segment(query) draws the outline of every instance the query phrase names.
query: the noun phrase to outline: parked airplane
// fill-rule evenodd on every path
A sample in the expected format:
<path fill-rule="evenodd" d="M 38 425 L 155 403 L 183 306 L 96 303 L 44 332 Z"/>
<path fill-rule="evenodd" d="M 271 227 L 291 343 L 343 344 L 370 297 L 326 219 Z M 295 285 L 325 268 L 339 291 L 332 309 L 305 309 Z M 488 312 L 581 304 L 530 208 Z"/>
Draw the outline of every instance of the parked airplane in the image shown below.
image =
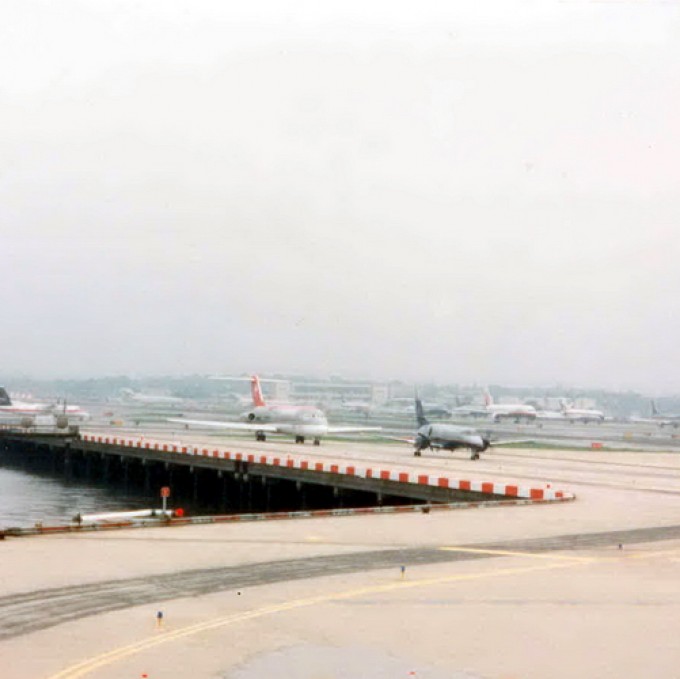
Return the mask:
<path fill-rule="evenodd" d="M 651 419 L 662 427 L 667 426 L 672 426 L 676 429 L 680 424 L 680 414 L 663 414 L 658 411 L 655 400 L 651 400 L 651 413 L 652 411 Z"/>
<path fill-rule="evenodd" d="M 124 401 L 144 405 L 157 405 L 180 406 L 185 404 L 185 399 L 177 397 L 144 393 L 135 391 L 129 388 L 123 388 L 120 392 Z"/>
<path fill-rule="evenodd" d="M 392 399 L 380 407 L 376 409 L 376 413 L 388 415 L 415 415 L 415 408 L 411 399 L 399 397 Z M 422 402 L 422 405 L 424 413 L 433 417 L 448 418 L 451 416 L 452 412 L 449 408 L 442 404 L 431 402 Z"/>
<path fill-rule="evenodd" d="M 536 418 L 535 418 L 537 422 L 548 421 L 558 421 L 562 422 L 565 421 L 565 417 L 564 413 L 560 411 L 548 410 L 540 410 L 536 412 Z"/>
<path fill-rule="evenodd" d="M 574 408 L 565 401 L 561 401 L 561 413 L 565 419 L 573 423 L 579 422 L 586 423 L 593 422 L 602 423 L 605 418 L 603 411 L 592 409 L 582 409 Z"/>
<path fill-rule="evenodd" d="M 294 436 L 296 443 L 304 444 L 306 436 L 312 438 L 314 445 L 319 445 L 322 437 L 330 435 L 370 431 L 379 431 L 381 427 L 330 426 L 323 411 L 314 406 L 286 404 L 267 405 L 263 397 L 258 376 L 251 376 L 252 407 L 240 417 L 243 422 L 234 422 L 191 420 L 170 417 L 169 422 L 184 424 L 187 428 L 191 426 L 208 427 L 255 432 L 256 441 L 265 441 L 268 433 Z"/>
<path fill-rule="evenodd" d="M 527 420 L 535 421 L 537 414 L 533 406 L 518 403 L 510 404 L 495 404 L 491 395 L 488 390 L 484 390 L 484 396 L 485 406 L 460 406 L 453 409 L 453 414 L 466 415 L 476 417 L 490 416 L 494 423 L 503 419 Z"/>
<path fill-rule="evenodd" d="M 89 420 L 89 414 L 83 410 L 79 406 L 67 405 L 66 402 L 49 404 L 44 403 L 22 402 L 12 400 L 5 388 L 0 386 L 0 424 L 28 428 L 36 426 L 40 417 L 39 424 L 55 426 L 60 429 L 64 429 L 73 424 Z"/>

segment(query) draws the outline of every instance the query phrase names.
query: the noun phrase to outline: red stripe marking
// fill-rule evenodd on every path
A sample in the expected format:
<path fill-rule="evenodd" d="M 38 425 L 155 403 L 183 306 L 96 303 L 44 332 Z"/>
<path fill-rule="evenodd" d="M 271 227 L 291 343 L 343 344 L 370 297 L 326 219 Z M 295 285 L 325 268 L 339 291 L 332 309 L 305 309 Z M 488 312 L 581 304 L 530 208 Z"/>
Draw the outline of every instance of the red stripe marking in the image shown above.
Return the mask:
<path fill-rule="evenodd" d="M 517 486 L 510 485 L 506 485 L 508 486 L 505 486 L 505 495 L 510 496 L 518 496 L 519 491 Z"/>
<path fill-rule="evenodd" d="M 263 455 L 263 456 L 260 457 L 260 463 L 263 464 L 267 464 L 267 457 Z"/>
<path fill-rule="evenodd" d="M 386 470 L 381 470 L 380 473 L 380 479 L 383 480 L 389 480 L 390 478 L 390 472 Z"/>
<path fill-rule="evenodd" d="M 335 464 L 330 465 L 330 469 L 331 473 L 339 473 L 339 465 Z"/>
<path fill-rule="evenodd" d="M 296 462 L 292 459 L 288 459 L 286 462 L 286 466 L 289 468 L 293 468 L 295 463 Z"/>
<path fill-rule="evenodd" d="M 399 473 L 399 482 L 402 482 L 407 483 L 409 480 L 409 473 L 407 473 L 401 472 L 403 473 Z"/>
<path fill-rule="evenodd" d="M 309 462 L 307 461 L 302 461 L 301 464 L 301 469 L 306 470 L 309 468 Z"/>
<path fill-rule="evenodd" d="M 422 484 L 427 485 L 429 484 L 429 476 L 427 475 L 419 475 L 418 478 L 418 484 Z"/>
<path fill-rule="evenodd" d="M 320 472 L 324 471 L 324 467 L 323 463 L 319 462 L 318 462 L 316 463 L 315 464 L 315 471 L 319 471 Z"/>
<path fill-rule="evenodd" d="M 254 463 L 255 461 L 255 456 L 251 454 L 249 456 L 248 454 L 247 461 L 250 463 Z"/>
<path fill-rule="evenodd" d="M 348 475 L 355 475 L 355 467 L 353 466 L 348 466 L 346 469 L 345 473 Z"/>
<path fill-rule="evenodd" d="M 531 489 L 530 491 L 530 495 L 531 499 L 543 499 L 544 495 L 544 493 L 543 489 Z"/>
<path fill-rule="evenodd" d="M 458 485 L 460 490 L 470 491 L 471 487 L 471 482 L 466 480 L 461 480 Z"/>
<path fill-rule="evenodd" d="M 441 487 L 449 487 L 449 479 L 445 477 L 439 477 L 438 482 L 438 486 Z"/>
<path fill-rule="evenodd" d="M 372 478 L 373 476 L 373 472 L 370 468 L 366 470 L 366 478 Z"/>
<path fill-rule="evenodd" d="M 489 482 L 484 482 L 483 484 L 482 482 L 481 492 L 485 493 L 492 494 L 494 489 L 494 484 Z"/>
<path fill-rule="evenodd" d="M 279 466 L 280 464 L 280 458 L 274 458 L 272 464 L 276 466 Z"/>

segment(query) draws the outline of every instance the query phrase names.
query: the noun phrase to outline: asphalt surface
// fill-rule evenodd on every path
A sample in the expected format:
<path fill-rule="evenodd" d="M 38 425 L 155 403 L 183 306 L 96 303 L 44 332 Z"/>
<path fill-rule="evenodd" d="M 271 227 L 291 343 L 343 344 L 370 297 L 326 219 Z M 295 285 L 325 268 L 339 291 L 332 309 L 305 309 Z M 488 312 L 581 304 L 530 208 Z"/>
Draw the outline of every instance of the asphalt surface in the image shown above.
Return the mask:
<path fill-rule="evenodd" d="M 392 549 L 284 560 L 230 567 L 190 570 L 174 573 L 100 582 L 88 585 L 54 588 L 0 597 L 0 641 L 89 616 L 141 605 L 232 590 L 237 591 L 255 586 L 373 570 L 493 558 L 495 550 L 502 556 L 509 551 L 533 553 L 585 549 L 680 539 L 680 525 L 627 530 L 577 534 L 489 543 L 462 545 L 462 551 L 421 548 Z"/>

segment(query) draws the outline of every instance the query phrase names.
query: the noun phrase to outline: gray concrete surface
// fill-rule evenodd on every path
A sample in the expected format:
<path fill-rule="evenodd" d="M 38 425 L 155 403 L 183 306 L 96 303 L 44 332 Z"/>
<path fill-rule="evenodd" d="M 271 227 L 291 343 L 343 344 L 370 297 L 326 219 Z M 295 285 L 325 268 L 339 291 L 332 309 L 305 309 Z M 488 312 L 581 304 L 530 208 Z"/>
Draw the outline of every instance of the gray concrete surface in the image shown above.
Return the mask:
<path fill-rule="evenodd" d="M 0 590 L 0 655 L 12 661 L 3 665 L 3 679 L 94 677 L 204 678 L 249 679 L 276 667 L 278 677 L 419 677 L 624 677 L 675 676 L 680 657 L 674 626 L 680 612 L 680 593 L 676 575 L 680 554 L 680 458 L 670 454 L 495 450 L 475 464 L 460 455 L 437 453 L 415 460 L 407 447 L 326 442 L 320 449 L 271 442 L 279 450 L 460 473 L 465 478 L 558 484 L 577 493 L 576 503 L 467 510 L 426 514 L 383 515 L 205 526 L 17 539 L 0 543 L 3 567 Z M 232 448 L 250 449 L 254 442 L 235 441 Z M 156 626 L 157 610 L 165 612 L 163 626 Z"/>

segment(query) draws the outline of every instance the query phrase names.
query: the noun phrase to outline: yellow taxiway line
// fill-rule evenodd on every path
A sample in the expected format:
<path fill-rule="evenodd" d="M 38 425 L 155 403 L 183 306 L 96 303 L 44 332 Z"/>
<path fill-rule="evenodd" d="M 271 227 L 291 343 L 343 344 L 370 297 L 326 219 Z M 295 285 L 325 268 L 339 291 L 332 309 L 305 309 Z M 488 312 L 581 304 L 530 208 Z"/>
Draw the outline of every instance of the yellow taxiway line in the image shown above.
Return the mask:
<path fill-rule="evenodd" d="M 464 574 L 435 578 L 426 578 L 415 580 L 404 580 L 376 586 L 356 588 L 308 598 L 302 598 L 202 622 L 118 648 L 82 661 L 53 675 L 48 679 L 76 679 L 115 662 L 159 645 L 237 623 L 300 608 L 363 596 L 390 592 L 398 589 L 423 587 L 484 578 L 528 573 L 536 571 L 565 568 L 581 564 L 583 562 L 567 561 L 560 561 L 548 564 L 501 569 L 482 573 Z"/>
<path fill-rule="evenodd" d="M 552 563 L 529 566 L 499 569 L 483 572 L 413 580 L 401 580 L 380 585 L 345 590 L 307 598 L 301 598 L 236 614 L 220 617 L 165 633 L 161 636 L 156 635 L 132 644 L 126 645 L 80 662 L 53 675 L 48 679 L 77 679 L 106 666 L 151 648 L 173 641 L 241 622 L 301 608 L 368 595 L 385 593 L 406 588 L 410 589 L 487 578 L 521 574 L 618 560 L 622 557 L 626 559 L 638 559 L 677 554 L 677 549 L 629 554 L 607 557 L 586 557 L 503 550 L 467 548 L 450 546 L 439 548 L 442 550 L 528 558 L 536 560 L 547 560 Z"/>

